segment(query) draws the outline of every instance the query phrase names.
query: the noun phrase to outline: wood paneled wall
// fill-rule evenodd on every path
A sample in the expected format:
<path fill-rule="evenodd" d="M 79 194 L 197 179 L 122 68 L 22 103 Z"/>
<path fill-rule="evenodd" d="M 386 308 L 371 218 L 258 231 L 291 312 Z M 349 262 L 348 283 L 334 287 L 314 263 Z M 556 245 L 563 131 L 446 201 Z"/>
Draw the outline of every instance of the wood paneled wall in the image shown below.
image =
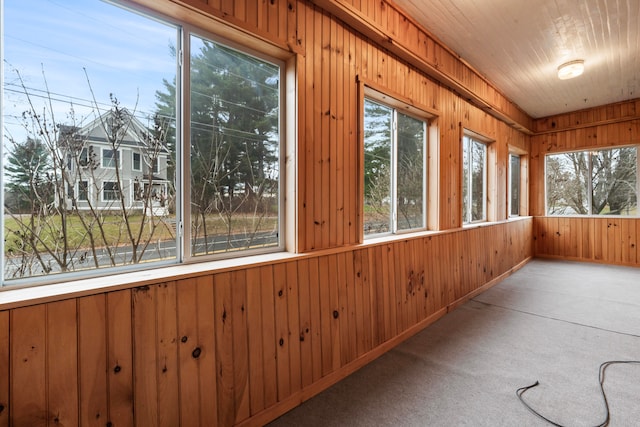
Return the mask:
<path fill-rule="evenodd" d="M 546 118 L 535 121 L 534 127 L 539 133 L 531 138 L 531 192 L 530 205 L 531 213 L 537 216 L 534 220 L 534 252 L 536 256 L 546 256 L 605 263 L 629 265 L 640 265 L 640 257 L 637 250 L 640 228 L 640 219 L 634 218 L 606 217 L 545 217 L 545 186 L 544 165 L 546 153 L 634 144 L 640 144 L 640 100 L 635 100 Z"/>
<path fill-rule="evenodd" d="M 531 256 L 532 218 L 385 243 L 255 267 L 2 311 L 0 321 L 0 426 L 82 425 L 87 426 L 229 426 L 240 423 L 260 425 L 296 405 L 367 362 L 392 345 L 446 313 L 448 309 L 509 272 Z"/>
<path fill-rule="evenodd" d="M 302 0 L 135 0 L 142 5 L 188 21 L 255 47 L 256 39 L 272 50 L 286 51 L 295 66 L 296 105 L 288 105 L 297 121 L 296 162 L 295 215 L 296 251 L 303 254 L 293 260 L 221 271 L 179 280 L 167 280 L 126 289 L 0 310 L 0 427 L 30 425 L 201 426 L 260 425 L 314 395 L 401 341 L 526 261 L 532 255 L 532 218 L 507 221 L 507 157 L 511 147 L 529 153 L 530 137 L 434 80 L 433 73 L 381 46 L 316 5 Z M 435 205 L 438 233 L 411 235 L 385 243 L 362 245 L 359 239 L 360 154 L 357 76 L 429 110 L 436 110 L 437 137 L 430 140 L 430 155 L 438 156 L 429 198 Z M 363 17 L 360 27 L 378 26 L 416 53 L 427 49 L 428 62 L 452 79 L 459 80 L 518 122 L 526 119 L 492 87 L 386 2 L 361 0 L 350 3 Z M 461 229 L 461 135 L 465 127 L 494 141 L 490 146 L 490 218 L 497 223 Z"/>
<path fill-rule="evenodd" d="M 534 253 L 539 256 L 612 264 L 640 266 L 640 253 L 637 248 L 640 241 L 640 222 L 637 218 L 577 217 L 534 217 Z"/>

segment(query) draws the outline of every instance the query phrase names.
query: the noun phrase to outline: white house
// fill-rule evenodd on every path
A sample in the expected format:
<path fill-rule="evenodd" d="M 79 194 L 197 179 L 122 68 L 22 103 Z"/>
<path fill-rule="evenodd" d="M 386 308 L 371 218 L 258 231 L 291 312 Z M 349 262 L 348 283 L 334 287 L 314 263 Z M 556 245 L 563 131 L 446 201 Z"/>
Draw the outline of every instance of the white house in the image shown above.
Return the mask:
<path fill-rule="evenodd" d="M 164 142 L 154 137 L 151 131 L 129 112 L 124 109 L 111 109 L 80 129 L 68 126 L 61 128 L 59 143 L 61 159 L 65 159 L 64 181 L 66 189 L 65 206 L 80 211 L 92 210 L 127 211 L 144 211 L 158 215 L 168 215 L 169 180 L 167 171 L 169 152 Z"/>

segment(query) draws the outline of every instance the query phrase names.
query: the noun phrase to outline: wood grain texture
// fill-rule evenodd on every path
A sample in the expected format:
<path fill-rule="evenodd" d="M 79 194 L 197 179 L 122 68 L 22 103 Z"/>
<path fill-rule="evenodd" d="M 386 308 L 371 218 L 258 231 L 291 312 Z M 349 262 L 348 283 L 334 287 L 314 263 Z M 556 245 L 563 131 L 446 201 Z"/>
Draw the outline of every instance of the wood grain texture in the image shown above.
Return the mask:
<path fill-rule="evenodd" d="M 9 345 L 10 329 L 10 325 L 9 321 L 10 315 L 9 311 L 0 311 L 0 427 L 9 427 L 10 410 L 9 406 L 10 388 L 10 349 Z"/>

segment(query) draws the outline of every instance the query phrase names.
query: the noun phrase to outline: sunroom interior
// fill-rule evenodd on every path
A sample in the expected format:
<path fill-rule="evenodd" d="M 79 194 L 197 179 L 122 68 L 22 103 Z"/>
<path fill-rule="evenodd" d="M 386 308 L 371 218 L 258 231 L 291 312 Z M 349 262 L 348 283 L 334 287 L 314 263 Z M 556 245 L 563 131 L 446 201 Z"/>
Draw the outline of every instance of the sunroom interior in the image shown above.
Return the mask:
<path fill-rule="evenodd" d="M 633 2 L 511 1 L 480 5 L 474 0 L 129 0 L 81 2 L 119 11 L 118 24 L 103 17 L 103 35 L 83 36 L 82 27 L 93 19 L 77 5 L 47 2 L 59 15 L 19 0 L 2 1 L 3 261 L 0 289 L 0 427 L 53 425 L 148 426 L 370 425 L 546 425 L 517 400 L 516 389 L 543 377 L 564 381 L 565 388 L 532 401 L 567 424 L 601 416 L 597 364 L 614 360 L 636 365 L 639 358 L 640 258 L 639 183 L 640 110 L 639 5 Z M 110 55 L 103 40 L 116 34 L 123 46 L 141 46 L 136 55 L 115 57 L 105 71 L 142 80 L 158 79 L 147 108 L 144 87 L 100 99 L 102 74 L 91 68 Z M 612 421 L 627 426 L 640 415 L 633 401 L 638 392 L 638 366 L 612 367 Z M 62 55 L 62 39 L 42 57 L 17 29 L 31 21 L 45 29 L 56 25 L 74 35 L 71 53 Z M 19 152 L 50 150 L 44 180 L 26 179 Z M 79 58 L 78 81 L 46 64 L 58 55 Z M 592 400 L 564 401 L 581 386 L 596 386 Z M 152 61 L 140 53 L 153 44 L 166 52 L 162 60 Z M 582 75 L 568 79 L 558 73 L 564 63 L 581 68 Z M 55 84 L 88 87 L 86 95 L 71 95 Z M 100 139 L 81 134 L 89 122 L 101 127 Z M 40 90 L 22 56 L 35 58 Z M 138 73 L 136 66 L 167 69 L 169 74 Z M 122 32 L 117 25 L 135 17 L 140 20 Z M 95 47 L 95 55 L 84 57 L 83 44 Z"/>

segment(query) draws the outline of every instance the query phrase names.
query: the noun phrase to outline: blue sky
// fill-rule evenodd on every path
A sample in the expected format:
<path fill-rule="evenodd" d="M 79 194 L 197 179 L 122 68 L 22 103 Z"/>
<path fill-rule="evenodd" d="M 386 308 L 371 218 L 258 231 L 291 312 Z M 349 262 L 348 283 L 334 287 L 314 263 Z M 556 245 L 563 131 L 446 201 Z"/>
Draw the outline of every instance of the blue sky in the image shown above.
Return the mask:
<path fill-rule="evenodd" d="M 19 71 L 30 93 L 34 95 L 42 95 L 45 88 L 43 71 L 55 102 L 54 109 L 57 122 L 64 122 L 73 102 L 76 119 L 85 123 L 95 118 L 95 110 L 87 107 L 93 98 L 85 74 L 85 69 L 102 113 L 108 109 L 110 92 L 114 94 L 122 105 L 133 111 L 137 102 L 138 116 L 142 118 L 153 113 L 156 90 L 162 89 L 162 79 L 174 80 L 176 68 L 175 58 L 170 54 L 170 46 L 176 46 L 177 31 L 173 27 L 99 0 L 5 0 L 2 28 L 4 36 L 4 83 L 3 116 L 5 132 L 19 132 L 15 116 L 25 110 L 24 97 L 14 91 L 22 91 L 15 70 Z M 37 108 L 45 106 L 45 98 L 34 96 Z"/>

